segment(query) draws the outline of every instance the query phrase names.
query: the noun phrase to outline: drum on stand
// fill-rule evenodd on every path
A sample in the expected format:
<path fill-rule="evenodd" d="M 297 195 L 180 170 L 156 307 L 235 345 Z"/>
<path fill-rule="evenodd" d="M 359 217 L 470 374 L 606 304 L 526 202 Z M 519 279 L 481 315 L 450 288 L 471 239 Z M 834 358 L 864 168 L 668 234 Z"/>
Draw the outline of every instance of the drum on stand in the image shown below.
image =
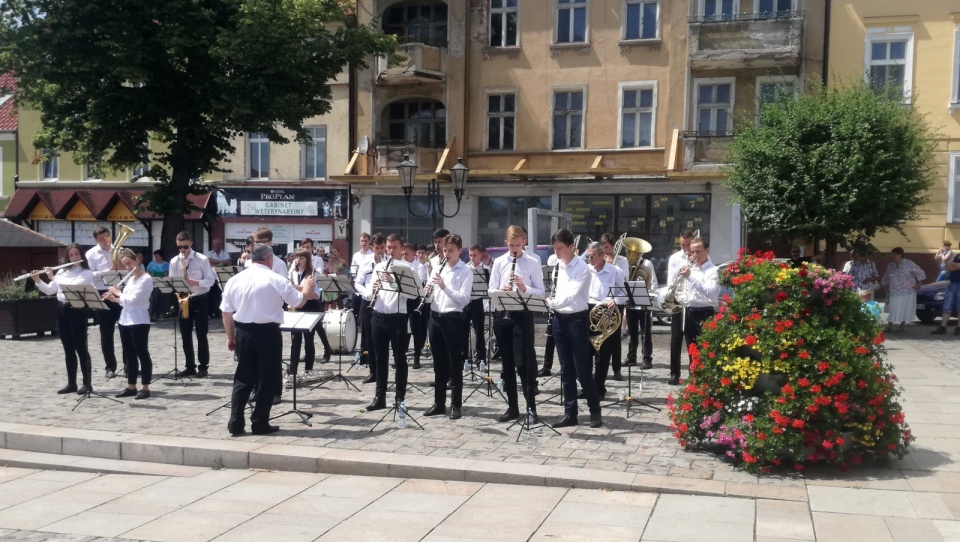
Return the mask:
<path fill-rule="evenodd" d="M 335 353 L 344 354 L 352 354 L 355 349 L 357 341 L 357 325 L 352 310 L 335 309 L 327 311 L 324 315 L 322 322 L 323 329 L 327 336 L 331 348 Z"/>

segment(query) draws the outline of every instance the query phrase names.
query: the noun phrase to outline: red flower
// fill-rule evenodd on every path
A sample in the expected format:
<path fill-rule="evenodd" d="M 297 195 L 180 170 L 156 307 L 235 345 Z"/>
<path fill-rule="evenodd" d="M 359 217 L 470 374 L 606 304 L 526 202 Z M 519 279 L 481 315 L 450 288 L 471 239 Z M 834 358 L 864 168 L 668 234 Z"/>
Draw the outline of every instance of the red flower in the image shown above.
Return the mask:
<path fill-rule="evenodd" d="M 810 391 L 815 394 L 819 394 L 822 390 L 821 386 L 818 384 L 813 384 L 815 385 L 811 386 Z"/>
<path fill-rule="evenodd" d="M 798 379 L 797 384 L 801 387 L 806 387 L 810 385 L 810 380 L 804 377 Z"/>
<path fill-rule="evenodd" d="M 828 370 L 830 366 L 828 362 L 826 361 L 820 361 L 818 365 L 818 370 L 822 372 Z"/>
<path fill-rule="evenodd" d="M 806 267 L 802 267 L 798 272 L 798 275 L 803 278 L 806 278 L 809 274 L 809 273 Z"/>
<path fill-rule="evenodd" d="M 805 424 L 804 420 L 800 419 L 796 419 L 792 421 L 792 427 L 797 429 L 801 429 L 803 428 Z"/>
<path fill-rule="evenodd" d="M 869 350 L 871 349 L 862 346 L 858 346 L 855 350 L 856 353 L 860 355 L 869 355 L 871 351 Z"/>
<path fill-rule="evenodd" d="M 781 302 L 785 301 L 788 297 L 787 293 L 785 292 L 781 291 L 776 293 L 775 298 L 776 302 Z"/>
<path fill-rule="evenodd" d="M 732 381 L 729 377 L 722 377 L 720 381 L 721 385 L 726 387 L 731 385 Z"/>
<path fill-rule="evenodd" d="M 809 352 L 804 350 L 804 351 L 799 352 L 798 357 L 805 360 L 810 358 L 811 356 Z"/>
<path fill-rule="evenodd" d="M 681 410 L 685 411 L 690 411 L 692 408 L 692 404 L 688 403 L 685 403 L 681 405 Z"/>
<path fill-rule="evenodd" d="M 754 417 L 753 415 L 748 413 L 743 417 L 744 421 L 745 421 L 749 423 L 753 423 L 755 418 Z"/>
<path fill-rule="evenodd" d="M 747 452 L 743 452 L 742 456 L 744 461 L 748 463 L 753 463 L 757 462 L 757 458 L 753 456 Z"/>
<path fill-rule="evenodd" d="M 803 471 L 804 469 L 804 465 L 801 463 L 795 463 L 794 465 L 794 469 L 798 471 Z"/>
<path fill-rule="evenodd" d="M 829 440 L 826 440 L 822 441 L 821 446 L 826 449 L 832 449 L 833 445 L 833 442 Z"/>
<path fill-rule="evenodd" d="M 752 345 L 756 344 L 757 340 L 755 336 L 751 334 L 752 335 L 747 335 L 744 340 L 747 345 Z"/>

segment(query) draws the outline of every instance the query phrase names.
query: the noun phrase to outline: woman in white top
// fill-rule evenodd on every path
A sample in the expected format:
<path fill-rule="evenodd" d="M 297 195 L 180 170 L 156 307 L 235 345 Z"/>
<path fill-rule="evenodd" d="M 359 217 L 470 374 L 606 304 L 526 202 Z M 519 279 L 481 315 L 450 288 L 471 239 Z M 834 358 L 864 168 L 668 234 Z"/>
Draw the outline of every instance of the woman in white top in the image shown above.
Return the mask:
<path fill-rule="evenodd" d="M 40 291 L 48 295 L 56 294 L 59 303 L 57 316 L 59 335 L 64 350 L 68 381 L 66 386 L 56 392 L 59 394 L 76 393 L 83 395 L 92 390 L 91 379 L 91 360 L 88 348 L 87 333 L 87 313 L 85 309 L 76 309 L 71 307 L 60 287 L 65 286 L 87 285 L 93 287 L 93 276 L 81 247 L 75 243 L 67 246 L 67 262 L 75 262 L 74 266 L 59 270 L 55 275 L 50 267 L 44 268 L 44 273 L 53 279 L 48 283 L 42 281 L 37 273 L 31 276 Z M 78 389 L 76 380 L 78 361 L 82 375 L 82 387 Z"/>
<path fill-rule="evenodd" d="M 128 384 L 116 397 L 127 397 L 134 396 L 138 399 L 150 398 L 149 384 L 152 377 L 152 361 L 148 348 L 148 342 L 150 327 L 149 307 L 153 284 L 152 278 L 139 264 L 135 253 L 129 249 L 122 249 L 119 254 L 121 267 L 133 275 L 127 279 L 122 291 L 113 285 L 103 298 L 121 304 L 122 310 L 119 321 L 120 336 L 122 345 Z M 137 393 L 136 387 L 138 372 L 138 365 L 141 378 L 142 389 Z"/>
<path fill-rule="evenodd" d="M 308 378 L 313 376 L 315 357 L 315 348 L 313 332 L 309 333 L 295 331 L 291 333 L 291 355 L 286 384 L 291 388 L 298 372 L 298 366 L 300 362 L 300 354 L 302 345 L 305 353 L 304 362 L 304 368 Z M 314 276 L 314 268 L 312 262 L 312 254 L 308 251 L 302 249 L 295 253 L 294 263 L 289 271 L 288 276 L 292 284 L 297 287 L 301 286 L 307 278 Z M 320 307 L 319 300 L 308 300 L 299 310 L 306 312 L 319 312 Z M 320 336 L 324 340 L 325 352 L 330 352 L 325 333 Z M 324 359 L 329 359 L 327 354 Z"/>

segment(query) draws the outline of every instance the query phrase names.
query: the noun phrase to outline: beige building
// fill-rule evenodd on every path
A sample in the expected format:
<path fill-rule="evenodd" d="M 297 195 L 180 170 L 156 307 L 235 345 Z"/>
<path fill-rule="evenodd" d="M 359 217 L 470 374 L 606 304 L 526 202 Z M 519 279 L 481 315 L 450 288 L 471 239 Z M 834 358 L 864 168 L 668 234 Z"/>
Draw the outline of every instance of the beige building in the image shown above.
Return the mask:
<path fill-rule="evenodd" d="M 927 269 L 928 277 L 935 269 L 932 256 L 944 239 L 952 241 L 955 249 L 960 238 L 960 4 L 954 0 L 928 0 L 906 3 L 893 0 L 851 0 L 833 3 L 831 14 L 829 61 L 830 81 L 842 82 L 862 78 L 902 84 L 905 102 L 912 102 L 932 127 L 940 132 L 935 161 L 935 183 L 930 192 L 930 203 L 919 221 L 904 224 L 906 238 L 895 232 L 879 236 L 874 242 L 882 252 L 901 245 L 910 257 Z"/>

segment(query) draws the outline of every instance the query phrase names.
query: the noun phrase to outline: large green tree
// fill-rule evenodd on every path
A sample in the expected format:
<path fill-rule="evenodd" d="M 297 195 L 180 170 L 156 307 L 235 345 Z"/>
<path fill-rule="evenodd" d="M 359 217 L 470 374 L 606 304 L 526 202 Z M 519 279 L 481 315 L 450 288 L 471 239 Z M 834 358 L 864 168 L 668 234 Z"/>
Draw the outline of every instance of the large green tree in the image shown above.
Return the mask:
<path fill-rule="evenodd" d="M 224 158 L 234 151 L 230 140 L 243 132 L 263 132 L 274 142 L 287 143 L 280 130 L 291 130 L 299 143 L 310 140 L 302 125 L 305 118 L 329 112 L 332 95 L 328 84 L 347 66 L 362 66 L 370 54 L 391 54 L 396 41 L 372 27 L 354 25 L 349 0 L 3 0 L 0 4 L 0 70 L 15 72 L 20 82 L 16 100 L 41 110 L 43 129 L 32 137 L 37 148 L 74 152 L 76 160 L 122 170 L 151 161 L 149 176 L 157 182 L 142 204 L 164 216 L 162 246 L 173 247 L 176 234 L 183 229 L 184 215 L 189 210 L 188 195 L 205 192 L 206 186 L 195 181 L 218 170 Z M 144 146 L 147 141 L 158 142 L 152 152 Z"/>
<path fill-rule="evenodd" d="M 826 88 L 818 84 L 811 85 L 807 92 L 785 97 L 760 109 L 760 122 L 742 122 L 731 148 L 729 175 L 729 184 L 742 208 L 750 228 L 763 235 L 783 240 L 826 241 L 825 263 L 834 266 L 838 245 L 864 245 L 879 232 L 891 230 L 903 232 L 902 224 L 918 218 L 928 200 L 928 190 L 932 184 L 935 135 L 922 117 L 910 106 L 889 98 L 890 93 L 877 92 L 863 82 L 850 85 Z"/>

